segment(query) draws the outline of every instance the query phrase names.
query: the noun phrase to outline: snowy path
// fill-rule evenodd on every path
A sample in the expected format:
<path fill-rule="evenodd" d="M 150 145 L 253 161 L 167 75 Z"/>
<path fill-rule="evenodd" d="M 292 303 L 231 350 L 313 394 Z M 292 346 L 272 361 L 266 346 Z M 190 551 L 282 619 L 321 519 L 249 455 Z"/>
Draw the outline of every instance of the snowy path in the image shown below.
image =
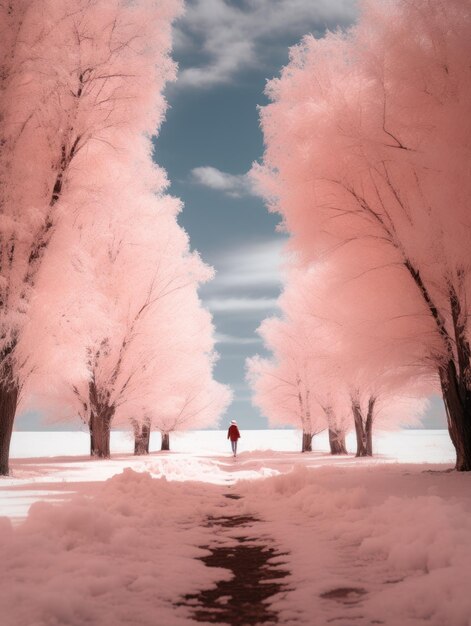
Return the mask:
<path fill-rule="evenodd" d="M 205 525 L 213 530 L 215 535 L 211 543 L 203 547 L 209 550 L 211 554 L 199 558 L 206 566 L 224 568 L 232 573 L 232 579 L 219 581 L 216 587 L 187 595 L 183 604 L 193 607 L 192 616 L 197 622 L 223 624 L 233 626 L 253 626 L 257 624 L 277 624 L 279 620 L 276 612 L 271 609 L 268 603 L 270 598 L 286 590 L 286 586 L 280 581 L 290 573 L 283 566 L 280 557 L 285 556 L 273 544 L 273 538 L 257 535 L 257 526 L 261 520 L 251 515 L 241 514 L 232 507 L 224 510 L 224 515 L 209 516 Z M 231 500 L 239 500 L 240 496 L 233 493 L 224 493 L 224 497 Z"/>

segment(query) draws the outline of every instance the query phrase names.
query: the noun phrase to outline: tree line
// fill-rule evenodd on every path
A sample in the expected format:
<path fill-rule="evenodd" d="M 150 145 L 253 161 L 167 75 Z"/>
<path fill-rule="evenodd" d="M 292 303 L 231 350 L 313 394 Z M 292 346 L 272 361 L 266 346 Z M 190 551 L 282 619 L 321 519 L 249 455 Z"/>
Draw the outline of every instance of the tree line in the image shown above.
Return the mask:
<path fill-rule="evenodd" d="M 170 56 L 172 22 L 182 10 L 179 0 L 132 3 L 121 0 L 0 0 L 0 474 L 8 474 L 11 433 L 19 406 L 43 406 L 52 415 L 80 416 L 89 429 L 92 455 L 108 458 L 111 426 L 130 423 L 136 435 L 136 453 L 147 450 L 151 427 L 160 430 L 167 445 L 170 432 L 190 426 L 201 427 L 213 423 L 231 399 L 229 390 L 215 381 L 212 372 L 215 358 L 212 319 L 198 298 L 197 287 L 214 273 L 190 248 L 187 235 L 176 221 L 182 203 L 168 194 L 166 173 L 153 162 L 154 137 L 166 111 L 163 86 L 175 77 L 176 68 Z"/>
<path fill-rule="evenodd" d="M 289 238 L 280 319 L 265 320 L 260 330 L 268 348 L 274 351 L 273 359 L 252 358 L 247 367 L 257 403 L 272 421 L 300 424 L 306 434 L 305 449 L 318 428 L 328 427 L 334 447 L 343 452 L 345 429 L 355 427 L 359 455 L 372 454 L 372 429 L 377 420 L 399 422 L 416 418 L 423 410 L 424 398 L 435 391 L 443 396 L 450 437 L 456 451 L 456 470 L 471 471 L 470 289 L 471 285 L 471 178 L 469 168 L 471 149 L 471 13 L 469 3 L 461 0 L 365 0 L 357 23 L 347 31 L 331 33 L 320 39 L 308 36 L 290 51 L 290 61 L 277 78 L 268 83 L 267 94 L 272 101 L 260 111 L 265 144 L 263 162 L 253 167 L 253 175 L 271 210 L 279 213 Z"/>

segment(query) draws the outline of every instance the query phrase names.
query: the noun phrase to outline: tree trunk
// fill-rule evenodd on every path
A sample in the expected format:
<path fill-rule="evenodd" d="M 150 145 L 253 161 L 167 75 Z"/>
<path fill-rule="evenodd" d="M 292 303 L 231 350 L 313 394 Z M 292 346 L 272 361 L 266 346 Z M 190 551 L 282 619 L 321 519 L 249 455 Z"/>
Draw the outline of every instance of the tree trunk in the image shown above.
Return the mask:
<path fill-rule="evenodd" d="M 90 456 L 94 456 L 94 452 L 96 447 L 94 433 L 96 428 L 94 424 L 94 422 L 95 418 L 94 413 L 91 413 L 89 422 L 90 444 Z"/>
<path fill-rule="evenodd" d="M 367 456 L 367 439 L 364 426 L 363 419 L 360 406 L 355 402 L 352 403 L 352 408 L 354 419 L 356 437 L 357 445 L 356 457 L 363 457 Z"/>
<path fill-rule="evenodd" d="M 439 370 L 442 391 L 447 417 L 449 434 L 456 451 L 456 471 L 471 471 L 471 392 L 459 383 L 454 362 L 450 360 L 444 367 Z"/>
<path fill-rule="evenodd" d="M 135 437 L 134 448 L 134 455 L 144 455 L 149 453 L 150 439 L 151 427 L 150 420 L 146 420 L 142 423 L 135 421 L 134 424 L 134 433 Z"/>
<path fill-rule="evenodd" d="M 170 434 L 166 432 L 162 432 L 161 435 L 161 450 L 164 451 L 169 451 L 170 449 Z"/>
<path fill-rule="evenodd" d="M 442 340 L 449 360 L 440 366 L 438 370 L 446 412 L 450 437 L 456 452 L 456 463 L 455 467 L 457 471 L 471 471 L 471 407 L 470 370 L 471 348 L 468 341 L 466 332 L 468 319 L 467 306 L 462 306 L 459 293 L 463 287 L 465 273 L 463 268 L 457 268 L 458 291 L 451 278 L 448 282 L 448 293 L 453 324 L 453 338 L 449 334 L 444 317 L 432 298 L 419 272 L 410 259 L 404 256 L 404 265 L 409 272 L 419 290 L 436 325 L 438 333 Z M 457 364 L 453 361 L 456 348 Z"/>
<path fill-rule="evenodd" d="M 368 411 L 366 420 L 365 425 L 366 449 L 366 456 L 373 456 L 373 441 L 372 436 L 373 432 L 374 408 L 376 403 L 376 399 L 374 396 L 370 396 L 368 404 Z"/>
<path fill-rule="evenodd" d="M 91 446 L 90 450 L 91 456 L 101 458 L 110 458 L 110 443 L 111 423 L 114 416 L 115 409 L 112 407 L 106 406 L 108 407 L 103 407 L 98 411 L 92 411 L 89 424 L 90 432 L 90 440 Z"/>
<path fill-rule="evenodd" d="M 345 433 L 346 432 L 329 428 L 329 441 L 331 454 L 334 455 L 347 454 L 346 444 L 345 439 Z"/>
<path fill-rule="evenodd" d="M 313 436 L 311 433 L 303 431 L 302 436 L 302 452 L 311 452 L 312 450 L 312 440 Z"/>
<path fill-rule="evenodd" d="M 372 438 L 373 428 L 373 424 L 372 420 L 367 419 L 365 427 L 366 445 L 366 456 L 373 456 L 373 442 Z"/>
<path fill-rule="evenodd" d="M 5 476 L 9 474 L 9 461 L 10 445 L 17 405 L 19 389 L 17 384 L 11 382 L 11 375 L 7 373 L 7 380 L 0 383 L 0 474 Z"/>

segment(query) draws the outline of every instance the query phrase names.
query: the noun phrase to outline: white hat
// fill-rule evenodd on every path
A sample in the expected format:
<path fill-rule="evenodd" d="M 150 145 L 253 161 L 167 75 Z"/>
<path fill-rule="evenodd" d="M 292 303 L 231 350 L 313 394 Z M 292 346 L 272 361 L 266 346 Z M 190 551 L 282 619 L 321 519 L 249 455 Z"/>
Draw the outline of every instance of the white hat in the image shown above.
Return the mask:
<path fill-rule="evenodd" d="M 237 424 L 236 420 L 231 420 L 231 424 Z"/>

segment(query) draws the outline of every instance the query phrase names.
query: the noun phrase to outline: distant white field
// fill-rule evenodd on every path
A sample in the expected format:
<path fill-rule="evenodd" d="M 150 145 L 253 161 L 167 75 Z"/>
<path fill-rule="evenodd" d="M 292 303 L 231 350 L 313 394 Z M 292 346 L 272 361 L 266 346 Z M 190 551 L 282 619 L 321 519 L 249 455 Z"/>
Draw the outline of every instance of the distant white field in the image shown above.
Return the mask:
<path fill-rule="evenodd" d="M 446 430 L 402 430 L 395 432 L 378 432 L 375 437 L 375 453 L 379 456 L 402 462 L 433 463 L 451 463 L 454 459 L 454 451 Z M 86 456 L 89 452 L 89 437 L 87 432 L 19 432 L 13 434 L 11 453 L 12 459 L 71 456 Z M 291 430 L 273 429 L 271 430 L 244 430 L 239 445 L 239 452 L 267 451 L 280 452 L 299 452 L 301 444 L 301 436 L 299 431 Z M 201 455 L 221 455 L 228 454 L 230 450 L 226 435 L 226 430 L 193 431 L 171 435 L 171 452 Z M 126 454 L 133 452 L 133 441 L 131 433 L 114 431 L 111 438 L 112 454 Z M 313 438 L 313 451 L 328 452 L 327 433 L 322 433 Z M 150 451 L 160 451 L 160 433 L 152 433 Z M 347 447 L 352 454 L 355 449 L 355 438 L 352 432 L 347 439 Z"/>

